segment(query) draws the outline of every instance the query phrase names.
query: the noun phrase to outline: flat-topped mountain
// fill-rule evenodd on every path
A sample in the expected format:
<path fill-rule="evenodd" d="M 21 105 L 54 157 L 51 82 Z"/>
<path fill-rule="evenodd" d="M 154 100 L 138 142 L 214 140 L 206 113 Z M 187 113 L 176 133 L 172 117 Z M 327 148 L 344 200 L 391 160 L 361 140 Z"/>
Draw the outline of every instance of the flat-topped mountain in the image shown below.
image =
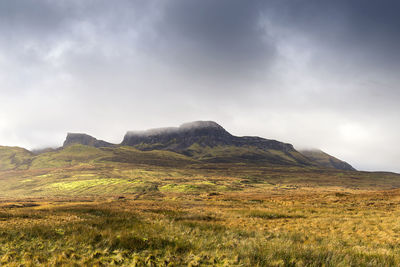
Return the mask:
<path fill-rule="evenodd" d="M 275 140 L 252 136 L 247 136 L 241 137 L 233 135 L 227 131 L 220 125 L 212 121 L 197 121 L 193 122 L 185 123 L 178 127 L 171 127 L 159 128 L 142 131 L 130 131 L 126 133 L 121 144 L 112 144 L 102 140 L 99 140 L 89 135 L 80 133 L 68 133 L 67 137 L 64 143 L 63 147 L 67 147 L 74 144 L 78 144 L 100 148 L 103 147 L 110 147 L 129 146 L 144 151 L 162 150 L 175 152 L 190 157 L 195 160 L 210 162 L 241 162 L 246 163 L 269 164 L 305 166 L 315 166 L 333 168 L 345 170 L 355 170 L 350 165 L 321 151 L 319 153 L 307 151 L 301 153 L 294 148 L 293 145 Z"/>
<path fill-rule="evenodd" d="M 231 134 L 218 124 L 212 121 L 195 121 L 197 122 L 185 123 L 178 127 L 172 127 L 153 129 L 145 131 L 131 131 L 126 134 L 121 145 L 129 146 L 133 146 L 141 150 L 167 150 L 172 151 L 204 160 L 216 162 L 249 161 L 262 161 L 279 164 L 312 165 L 312 162 L 295 150 L 292 145 L 273 140 L 266 139 L 258 137 L 238 137 Z"/>
<path fill-rule="evenodd" d="M 201 145 L 213 147 L 219 145 L 227 145 L 231 144 L 232 135 L 219 125 L 217 123 L 210 121 L 197 121 L 183 124 L 179 127 L 171 127 L 152 129 L 145 131 L 131 131 L 126 134 L 122 142 L 122 145 L 135 146 L 142 144 L 148 145 L 150 149 L 164 149 L 176 151 L 181 151 L 186 149 L 195 143 Z"/>
<path fill-rule="evenodd" d="M 178 152 L 182 152 L 191 147 L 194 143 L 204 147 L 227 146 L 231 145 L 240 147 L 243 146 L 253 146 L 262 149 L 274 149 L 288 152 L 294 149 L 292 145 L 272 140 L 256 137 L 241 137 L 233 136 L 218 124 L 212 121 L 197 121 L 195 122 L 187 123 L 183 124 L 179 127 L 172 127 L 153 129 L 145 131 L 133 132 L 128 132 L 125 136 L 122 145 L 136 146 L 141 144 L 145 144 L 154 149 L 154 148 L 170 150 Z"/>

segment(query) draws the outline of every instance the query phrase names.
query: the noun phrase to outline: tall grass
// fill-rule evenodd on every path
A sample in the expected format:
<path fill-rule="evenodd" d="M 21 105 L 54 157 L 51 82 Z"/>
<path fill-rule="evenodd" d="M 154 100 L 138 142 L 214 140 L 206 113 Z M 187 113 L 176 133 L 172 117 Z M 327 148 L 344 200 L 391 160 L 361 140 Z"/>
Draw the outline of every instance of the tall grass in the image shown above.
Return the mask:
<path fill-rule="evenodd" d="M 210 200 L 207 196 L 196 200 L 181 199 L 171 200 L 166 199 L 158 201 L 125 199 L 109 201 L 103 200 L 88 202 L 38 201 L 31 207 L 4 205 L 0 213 L 0 264 L 5 265 L 16 265 L 35 266 L 39 265 L 62 266 L 107 266 L 111 265 L 132 266 L 283 266 L 395 266 L 400 264 L 399 248 L 395 233 L 400 233 L 397 221 L 400 210 L 390 204 L 397 195 L 383 195 L 376 193 L 354 195 L 341 202 L 336 201 L 334 192 L 328 196 L 287 194 L 266 198 L 261 201 L 251 201 L 238 194 L 229 201 L 221 194 Z M 358 210 L 348 209 L 356 205 Z M 321 199 L 327 199 L 326 204 L 322 203 Z M 374 204 L 369 204 L 373 198 Z"/>

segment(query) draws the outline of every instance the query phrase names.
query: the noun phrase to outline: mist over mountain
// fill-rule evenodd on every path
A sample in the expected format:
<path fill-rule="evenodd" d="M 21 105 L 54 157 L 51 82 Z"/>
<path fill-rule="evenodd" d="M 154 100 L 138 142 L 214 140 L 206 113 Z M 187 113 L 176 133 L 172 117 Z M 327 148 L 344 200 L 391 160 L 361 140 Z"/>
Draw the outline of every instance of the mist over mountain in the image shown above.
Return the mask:
<path fill-rule="evenodd" d="M 197 160 L 212 162 L 241 162 L 286 165 L 315 166 L 347 170 L 355 170 L 352 166 L 325 153 L 302 153 L 298 151 L 290 144 L 274 140 L 253 136 L 238 137 L 231 134 L 220 125 L 213 121 L 195 121 L 193 122 L 185 123 L 177 127 L 172 127 L 158 128 L 141 131 L 128 131 L 119 145 L 109 143 L 86 134 L 72 133 L 68 133 L 67 137 L 63 145 L 65 147 L 75 144 L 97 147 L 130 146 L 143 151 L 164 150 L 179 153 Z"/>
<path fill-rule="evenodd" d="M 109 147 L 114 145 L 103 140 L 99 140 L 89 135 L 82 133 L 68 133 L 66 139 L 63 144 L 64 147 L 74 144 L 80 144 L 89 146 L 100 147 Z"/>
<path fill-rule="evenodd" d="M 187 123 L 183 124 L 179 127 L 153 129 L 141 132 L 128 132 L 125 136 L 122 145 L 138 145 L 142 143 L 159 146 L 159 148 L 182 152 L 189 148 L 192 145 L 196 143 L 202 146 L 208 146 L 210 147 L 231 145 L 240 147 L 243 146 L 253 146 L 262 149 L 274 149 L 287 152 L 294 149 L 292 145 L 272 140 L 256 137 L 237 137 L 232 135 L 217 123 L 210 121 L 197 121 L 195 122 Z"/>
<path fill-rule="evenodd" d="M 214 163 L 242 163 L 268 165 L 312 167 L 318 167 L 342 170 L 356 171 L 351 165 L 320 150 L 296 150 L 291 144 L 255 136 L 234 136 L 217 123 L 212 121 L 196 121 L 183 124 L 178 127 L 155 128 L 143 131 L 128 131 L 120 144 L 113 144 L 83 133 L 68 133 L 62 147 L 31 151 L 16 147 L 1 147 L 0 156 L 4 169 L 11 168 L 28 168 L 40 155 L 49 156 L 49 158 L 44 157 L 41 161 L 47 166 L 49 162 L 55 161 L 52 158 L 53 152 L 70 151 L 72 158 L 78 156 L 71 147 L 77 145 L 105 149 L 110 149 L 118 154 L 114 159 L 118 161 L 127 162 L 134 160 L 128 155 L 121 155 L 116 148 L 129 147 L 143 151 L 168 151 L 180 154 L 196 161 Z"/>

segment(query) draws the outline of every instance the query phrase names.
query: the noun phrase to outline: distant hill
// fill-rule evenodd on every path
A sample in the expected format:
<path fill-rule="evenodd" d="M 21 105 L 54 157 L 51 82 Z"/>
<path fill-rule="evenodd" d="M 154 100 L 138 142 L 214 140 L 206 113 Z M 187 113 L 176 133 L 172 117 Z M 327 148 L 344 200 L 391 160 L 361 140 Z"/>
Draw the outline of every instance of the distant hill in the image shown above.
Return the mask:
<path fill-rule="evenodd" d="M 312 161 L 319 165 L 319 166 L 338 169 L 343 170 L 350 170 L 355 171 L 356 169 L 346 162 L 338 159 L 320 150 L 316 149 L 312 149 L 310 150 L 300 150 L 300 152 Z"/>
<path fill-rule="evenodd" d="M 185 123 L 178 127 L 173 127 L 159 128 L 142 131 L 130 131 L 126 133 L 121 144 L 112 144 L 83 133 L 68 133 L 65 141 L 62 147 L 67 147 L 74 144 L 79 144 L 98 148 L 105 147 L 110 147 L 129 146 L 144 151 L 162 150 L 175 152 L 203 162 L 224 163 L 232 163 L 236 162 L 279 165 L 312 166 L 334 168 L 342 170 L 355 170 L 350 165 L 321 151 L 302 151 L 305 153 L 300 153 L 290 144 L 254 136 L 248 136 L 240 137 L 232 135 L 220 125 L 212 121 L 194 121 L 196 122 Z"/>

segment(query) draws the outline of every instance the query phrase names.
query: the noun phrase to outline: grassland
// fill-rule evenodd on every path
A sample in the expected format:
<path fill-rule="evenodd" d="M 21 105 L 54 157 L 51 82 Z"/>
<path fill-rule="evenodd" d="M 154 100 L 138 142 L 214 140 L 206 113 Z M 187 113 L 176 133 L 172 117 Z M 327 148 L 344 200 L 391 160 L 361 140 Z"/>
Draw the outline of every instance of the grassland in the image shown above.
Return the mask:
<path fill-rule="evenodd" d="M 128 147 L 98 149 L 84 146 L 73 146 L 66 149 L 35 155 L 19 149 L 2 153 L 5 164 L 0 174 L 0 264 L 14 266 L 107 266 L 112 265 L 125 266 L 400 266 L 400 189 L 400 176 L 395 174 L 346 171 L 308 167 L 268 166 L 256 164 L 207 163 L 167 151 L 152 151 L 144 152 Z"/>

